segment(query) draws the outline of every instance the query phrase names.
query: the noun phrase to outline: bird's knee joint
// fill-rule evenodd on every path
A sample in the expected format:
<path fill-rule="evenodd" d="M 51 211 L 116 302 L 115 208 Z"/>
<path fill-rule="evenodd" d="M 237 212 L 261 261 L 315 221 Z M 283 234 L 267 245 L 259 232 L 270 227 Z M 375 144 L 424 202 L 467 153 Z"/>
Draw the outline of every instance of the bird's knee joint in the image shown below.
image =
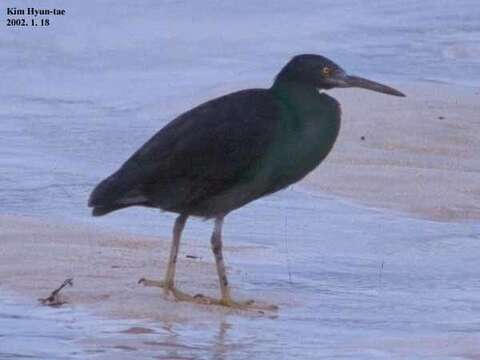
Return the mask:
<path fill-rule="evenodd" d="M 216 257 L 221 256 L 221 254 L 222 246 L 219 244 L 212 244 L 212 250 L 214 254 Z"/>

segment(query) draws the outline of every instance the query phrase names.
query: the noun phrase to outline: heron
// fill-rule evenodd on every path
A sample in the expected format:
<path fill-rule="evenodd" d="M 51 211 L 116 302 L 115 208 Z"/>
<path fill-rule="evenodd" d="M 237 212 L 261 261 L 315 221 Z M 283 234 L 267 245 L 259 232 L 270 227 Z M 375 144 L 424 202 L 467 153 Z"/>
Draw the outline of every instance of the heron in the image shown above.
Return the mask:
<path fill-rule="evenodd" d="M 253 306 L 253 301 L 241 302 L 233 299 L 228 281 L 222 250 L 222 227 L 227 214 L 255 200 L 281 190 L 303 178 L 320 164 L 330 152 L 338 136 L 341 120 L 341 110 L 339 102 L 324 92 L 329 89 L 355 87 L 401 97 L 406 96 L 394 88 L 363 78 L 347 74 L 341 67 L 324 56 L 313 54 L 302 54 L 293 57 L 276 76 L 271 87 L 241 90 L 207 101 L 180 115 L 163 127 L 131 156 L 117 171 L 99 183 L 91 193 L 88 204 L 92 209 L 93 216 L 101 216 L 130 206 L 144 206 L 178 214 L 173 227 L 173 237 L 164 281 L 140 279 L 144 285 L 162 287 L 166 296 L 171 295 L 178 301 L 205 301 L 205 296 L 192 296 L 178 289 L 175 284 L 175 271 L 182 232 L 189 217 L 198 217 L 214 220 L 211 245 L 215 260 L 220 290 L 220 299 L 207 298 L 209 303 L 232 307 Z"/>

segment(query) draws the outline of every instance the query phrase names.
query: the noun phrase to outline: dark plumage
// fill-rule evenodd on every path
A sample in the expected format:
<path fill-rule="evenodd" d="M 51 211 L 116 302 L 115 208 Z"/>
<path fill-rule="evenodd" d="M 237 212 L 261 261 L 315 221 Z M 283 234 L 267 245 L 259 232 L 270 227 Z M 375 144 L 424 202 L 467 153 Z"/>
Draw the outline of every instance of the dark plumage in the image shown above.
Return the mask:
<path fill-rule="evenodd" d="M 207 102 L 181 115 L 158 132 L 144 145 L 115 173 L 100 184 L 93 192 L 90 201 L 90 206 L 94 206 L 94 215 L 100 215 L 126 206 L 139 205 L 160 208 L 167 211 L 210 217 L 222 212 L 227 212 L 244 204 L 248 199 L 240 200 L 238 196 L 222 205 L 218 203 L 218 197 L 225 197 L 224 192 L 245 184 L 253 179 L 253 170 L 267 150 L 276 126 L 277 110 L 275 100 L 267 90 L 256 89 L 236 92 Z"/>
<path fill-rule="evenodd" d="M 270 89 L 250 89 L 229 94 L 206 102 L 179 116 L 158 132 L 122 165 L 120 169 L 97 186 L 90 196 L 89 206 L 93 208 L 93 216 L 99 216 L 122 208 L 137 205 L 157 208 L 181 214 L 177 220 L 169 266 L 170 272 L 161 286 L 177 295 L 173 282 L 174 266 L 181 231 L 188 216 L 192 215 L 216 219 L 216 230 L 212 238 L 214 253 L 220 242 L 220 256 L 215 252 L 222 291 L 222 304 L 231 304 L 225 272 L 222 266 L 220 233 L 223 217 L 230 212 L 258 198 L 279 190 L 301 179 L 318 165 L 329 153 L 337 137 L 340 125 L 340 106 L 336 100 L 317 90 L 338 87 L 361 87 L 398 96 L 405 96 L 392 88 L 360 78 L 348 75 L 336 64 L 324 57 L 317 55 L 300 55 L 295 57 L 282 69 Z"/>

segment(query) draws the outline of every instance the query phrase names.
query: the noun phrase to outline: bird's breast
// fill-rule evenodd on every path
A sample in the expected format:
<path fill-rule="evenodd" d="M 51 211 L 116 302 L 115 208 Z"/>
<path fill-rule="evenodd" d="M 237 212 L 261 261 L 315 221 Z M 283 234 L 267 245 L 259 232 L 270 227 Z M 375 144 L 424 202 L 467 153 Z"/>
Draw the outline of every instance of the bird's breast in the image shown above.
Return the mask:
<path fill-rule="evenodd" d="M 319 95 L 315 100 L 311 100 L 301 104 L 281 104 L 281 114 L 268 158 L 265 162 L 275 187 L 282 188 L 301 179 L 320 164 L 330 152 L 337 138 L 340 127 L 340 106 L 336 100 L 326 95 Z"/>

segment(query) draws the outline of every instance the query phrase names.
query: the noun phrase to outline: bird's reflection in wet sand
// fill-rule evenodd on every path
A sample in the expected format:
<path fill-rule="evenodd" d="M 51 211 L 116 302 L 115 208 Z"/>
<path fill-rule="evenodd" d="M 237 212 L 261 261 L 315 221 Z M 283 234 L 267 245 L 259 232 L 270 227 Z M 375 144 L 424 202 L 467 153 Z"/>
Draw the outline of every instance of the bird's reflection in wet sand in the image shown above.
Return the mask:
<path fill-rule="evenodd" d="M 233 326 L 223 320 L 220 321 L 217 335 L 216 335 L 212 350 L 212 359 L 217 360 L 226 360 L 228 357 L 228 353 L 229 349 L 226 345 L 226 337 L 228 332 Z"/>
<path fill-rule="evenodd" d="M 162 326 L 162 336 L 155 340 L 143 341 L 144 344 L 151 348 L 156 347 L 156 350 L 152 349 L 154 354 L 158 356 L 163 356 L 167 359 L 192 359 L 205 358 L 217 360 L 225 360 L 234 358 L 237 354 L 247 353 L 248 343 L 243 342 L 240 338 L 235 338 L 235 341 L 228 342 L 234 336 L 234 324 L 223 317 L 212 322 L 203 323 L 193 327 L 183 328 L 182 324 L 171 322 L 165 322 Z"/>
<path fill-rule="evenodd" d="M 172 359 L 180 359 L 184 360 L 189 359 L 195 359 L 198 353 L 199 352 L 203 352 L 206 348 L 182 343 L 182 338 L 188 339 L 190 336 L 182 337 L 181 333 L 174 329 L 176 325 L 171 322 L 166 322 L 162 325 L 163 335 L 157 340 L 143 341 L 144 345 L 148 345 L 150 347 L 156 347 L 157 351 L 152 349 L 154 353 L 158 354 L 161 358 Z"/>

